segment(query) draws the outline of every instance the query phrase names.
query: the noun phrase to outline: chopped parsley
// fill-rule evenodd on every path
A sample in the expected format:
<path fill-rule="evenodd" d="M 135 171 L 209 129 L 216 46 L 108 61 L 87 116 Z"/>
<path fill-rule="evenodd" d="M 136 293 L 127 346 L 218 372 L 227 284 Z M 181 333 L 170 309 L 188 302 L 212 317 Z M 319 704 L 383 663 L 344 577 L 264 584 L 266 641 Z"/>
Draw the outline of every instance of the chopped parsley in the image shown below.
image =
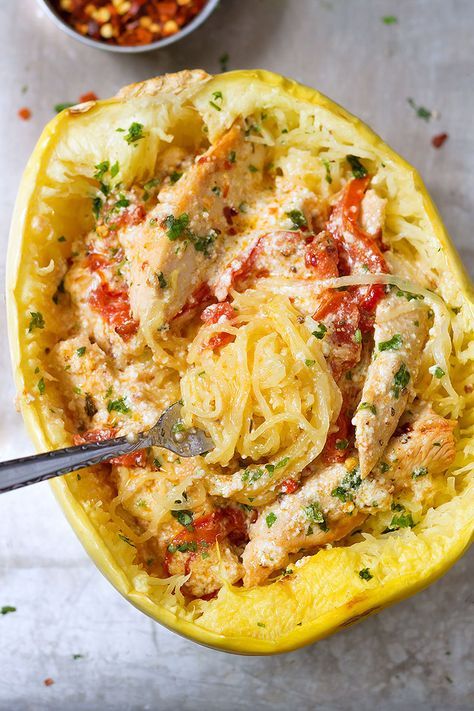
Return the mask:
<path fill-rule="evenodd" d="M 335 448 L 338 450 L 343 450 L 347 449 L 349 443 L 347 439 L 338 439 L 337 441 L 336 439 Z"/>
<path fill-rule="evenodd" d="M 75 654 L 73 654 L 72 657 L 73 660 L 77 660 L 83 658 L 84 656 L 83 654 L 77 653 Z"/>
<path fill-rule="evenodd" d="M 316 331 L 313 331 L 312 334 L 314 337 L 320 340 L 323 339 L 327 331 L 327 327 L 322 323 L 320 322 Z"/>
<path fill-rule="evenodd" d="M 432 116 L 432 112 L 425 107 L 420 105 L 418 107 L 413 99 L 414 98 L 408 98 L 407 101 L 410 106 L 415 110 L 417 116 L 422 119 L 428 122 Z"/>
<path fill-rule="evenodd" d="M 415 526 L 411 513 L 404 512 L 397 515 L 393 516 L 392 520 L 389 526 L 389 531 L 393 530 L 397 530 L 401 528 L 411 528 Z"/>
<path fill-rule="evenodd" d="M 125 133 L 123 137 L 126 142 L 130 145 L 135 144 L 140 140 L 145 137 L 143 131 L 144 127 L 142 123 L 137 122 L 133 122 L 128 129 L 126 133 L 125 132 L 125 129 L 121 128 L 115 130 L 118 132 L 122 132 Z"/>
<path fill-rule="evenodd" d="M 330 161 L 325 159 L 321 158 L 321 160 L 325 168 L 325 179 L 328 184 L 332 184 L 332 177 L 330 167 Z"/>
<path fill-rule="evenodd" d="M 6 606 L 2 606 L 0 609 L 0 613 L 1 615 L 5 615 L 11 613 L 16 612 L 16 607 L 7 605 Z"/>
<path fill-rule="evenodd" d="M 294 209 L 285 213 L 289 217 L 292 222 L 292 229 L 296 230 L 307 226 L 307 222 L 306 218 L 302 212 L 298 209 Z"/>
<path fill-rule="evenodd" d="M 383 16 L 381 19 L 384 24 L 389 25 L 397 24 L 398 23 L 398 19 L 396 16 L 392 15 L 386 15 L 388 16 Z"/>
<path fill-rule="evenodd" d="M 350 154 L 345 157 L 347 161 L 351 167 L 352 173 L 355 178 L 362 178 L 368 175 L 368 171 L 367 170 L 360 161 L 360 159 L 354 155 Z"/>
<path fill-rule="evenodd" d="M 167 230 L 167 235 L 170 241 L 175 241 L 185 233 L 188 227 L 190 221 L 188 213 L 184 213 L 177 218 L 172 215 L 168 215 L 165 219 L 165 226 Z"/>
<path fill-rule="evenodd" d="M 257 622 L 257 626 L 261 627 L 262 628 L 266 628 L 266 627 L 265 623 L 259 622 Z"/>
<path fill-rule="evenodd" d="M 86 347 L 84 346 L 77 348 L 76 352 L 79 357 L 83 357 L 86 351 Z"/>
<path fill-rule="evenodd" d="M 441 379 L 445 376 L 445 372 L 441 367 L 436 365 L 429 368 L 429 370 L 430 374 L 434 375 L 437 379 Z"/>
<path fill-rule="evenodd" d="M 353 500 L 355 490 L 360 487 L 362 482 L 358 466 L 357 466 L 344 476 L 339 486 L 335 487 L 331 492 L 331 496 L 337 498 L 344 503 Z"/>
<path fill-rule="evenodd" d="M 193 530 L 193 515 L 192 511 L 188 510 L 171 510 L 172 516 L 183 526 L 189 530 Z"/>
<path fill-rule="evenodd" d="M 230 58 L 228 53 L 226 52 L 221 55 L 219 59 L 220 67 L 222 72 L 227 72 L 228 70 L 228 63 Z"/>
<path fill-rule="evenodd" d="M 41 312 L 30 312 L 31 317 L 28 329 L 28 333 L 32 332 L 36 328 L 43 329 L 45 326 L 45 322 L 43 316 Z"/>
<path fill-rule="evenodd" d="M 389 340 L 378 343 L 378 350 L 380 351 L 395 350 L 399 350 L 403 344 L 403 340 L 400 334 L 396 334 L 389 339 Z"/>
<path fill-rule="evenodd" d="M 271 528 L 276 521 L 277 520 L 277 516 L 276 515 L 273 511 L 268 514 L 267 515 L 265 520 L 268 528 Z"/>
<path fill-rule="evenodd" d="M 254 165 L 253 164 L 249 164 L 248 166 L 248 170 L 253 173 L 254 173 L 258 172 L 258 168 Z"/>
<path fill-rule="evenodd" d="M 182 420 L 178 420 L 172 425 L 171 429 L 171 433 L 174 435 L 182 432 L 186 429 Z"/>
<path fill-rule="evenodd" d="M 97 196 L 92 199 L 92 210 L 94 215 L 97 221 L 99 217 L 103 202 L 101 198 Z"/>
<path fill-rule="evenodd" d="M 361 343 L 362 341 L 362 333 L 360 329 L 359 328 L 355 330 L 354 337 L 354 342 L 357 343 Z"/>
<path fill-rule="evenodd" d="M 303 507 L 303 509 L 310 523 L 318 524 L 321 530 L 326 531 L 328 530 L 324 514 L 319 503 L 320 502 L 313 502 L 307 506 Z"/>
<path fill-rule="evenodd" d="M 394 382 L 392 388 L 392 392 L 395 398 L 399 398 L 401 393 L 407 386 L 410 380 L 410 373 L 406 367 L 406 366 L 403 362 L 394 377 Z"/>
<path fill-rule="evenodd" d="M 290 460 L 290 458 L 288 457 L 284 457 L 276 464 L 275 465 L 275 470 L 282 468 L 286 466 Z"/>
<path fill-rule="evenodd" d="M 167 550 L 171 553 L 179 552 L 183 553 L 188 552 L 197 552 L 197 543 L 194 541 L 187 541 L 189 542 L 184 542 L 180 544 L 168 544 Z"/>
<path fill-rule="evenodd" d="M 216 91 L 212 93 L 213 100 L 208 101 L 210 102 L 209 103 L 215 110 L 220 111 L 222 110 L 223 95 L 221 91 Z"/>
<path fill-rule="evenodd" d="M 365 568 L 361 570 L 360 570 L 358 574 L 360 578 L 367 581 L 372 580 L 373 576 L 370 571 L 369 568 Z"/>
<path fill-rule="evenodd" d="M 390 466 L 389 464 L 385 462 L 381 462 L 380 465 L 380 469 L 381 473 L 385 473 L 389 471 L 390 470 Z"/>
<path fill-rule="evenodd" d="M 359 406 L 357 411 L 364 410 L 368 410 L 374 415 L 378 414 L 377 413 L 377 409 L 375 405 L 369 402 L 362 402 Z"/>
<path fill-rule="evenodd" d="M 421 477 L 428 475 L 428 471 L 427 467 L 423 466 L 417 466 L 412 472 L 411 476 L 413 479 L 417 479 Z"/>
<path fill-rule="evenodd" d="M 123 414 L 127 414 L 132 410 L 127 406 L 125 397 L 122 397 L 116 400 L 110 401 L 107 404 L 107 409 L 109 413 L 113 411 L 118 412 Z"/>
<path fill-rule="evenodd" d="M 107 161 L 103 161 L 95 166 L 96 172 L 93 177 L 98 181 L 102 181 L 102 180 L 104 176 L 109 170 L 110 166 L 109 161 L 105 160 Z"/>
<path fill-rule="evenodd" d="M 45 391 L 45 384 L 43 376 L 38 382 L 37 386 L 40 394 L 41 396 Z"/>
<path fill-rule="evenodd" d="M 232 150 L 233 151 L 230 151 L 228 159 L 230 163 L 235 163 L 236 161 L 236 151 Z"/>
<path fill-rule="evenodd" d="M 110 174 L 112 178 L 115 178 L 117 175 L 120 169 L 119 162 L 117 161 L 111 166 L 110 170 Z"/>
<path fill-rule="evenodd" d="M 312 367 L 315 363 L 317 361 L 309 359 L 305 359 L 305 365 L 308 367 Z"/>
<path fill-rule="evenodd" d="M 424 300 L 424 296 L 421 294 L 411 293 L 411 292 L 400 289 L 397 287 L 393 287 L 397 289 L 396 290 L 395 295 L 400 298 L 404 297 L 405 298 L 409 301 L 414 300 Z"/>
<path fill-rule="evenodd" d="M 264 474 L 264 469 L 258 469 L 253 471 L 248 469 L 243 472 L 241 477 L 243 482 L 253 483 L 260 479 Z"/>
<path fill-rule="evenodd" d="M 114 207 L 115 209 L 124 208 L 128 207 L 130 205 L 130 201 L 124 196 L 120 194 L 119 199 L 115 204 Z"/>
<path fill-rule="evenodd" d="M 66 241 L 66 237 L 63 235 L 59 237 L 58 238 L 57 242 L 64 242 Z"/>
<path fill-rule="evenodd" d="M 161 271 L 156 274 L 156 277 L 160 288 L 164 290 L 167 286 L 167 282 L 162 271 Z"/>
<path fill-rule="evenodd" d="M 212 192 L 218 197 L 220 197 L 221 193 L 221 190 L 219 186 L 216 185 L 211 188 Z"/>
<path fill-rule="evenodd" d="M 64 110 L 72 107 L 76 105 L 72 102 L 61 102 L 63 103 L 59 103 L 54 106 L 55 113 L 59 113 Z"/>
<path fill-rule="evenodd" d="M 179 181 L 183 174 L 182 172 L 174 171 L 169 176 L 171 184 L 174 184 Z"/>

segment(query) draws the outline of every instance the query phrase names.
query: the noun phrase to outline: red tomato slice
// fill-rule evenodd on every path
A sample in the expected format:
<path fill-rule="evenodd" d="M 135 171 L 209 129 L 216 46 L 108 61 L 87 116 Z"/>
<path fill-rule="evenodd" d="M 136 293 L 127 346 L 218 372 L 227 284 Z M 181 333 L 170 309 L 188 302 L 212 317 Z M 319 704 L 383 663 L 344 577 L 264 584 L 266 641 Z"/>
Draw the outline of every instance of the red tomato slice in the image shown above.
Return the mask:
<path fill-rule="evenodd" d="M 107 283 L 103 282 L 90 294 L 89 301 L 92 308 L 98 312 L 107 323 L 112 326 L 118 335 L 125 341 L 129 340 L 138 330 L 138 322 L 132 317 L 128 293 L 124 290 L 112 290 Z"/>

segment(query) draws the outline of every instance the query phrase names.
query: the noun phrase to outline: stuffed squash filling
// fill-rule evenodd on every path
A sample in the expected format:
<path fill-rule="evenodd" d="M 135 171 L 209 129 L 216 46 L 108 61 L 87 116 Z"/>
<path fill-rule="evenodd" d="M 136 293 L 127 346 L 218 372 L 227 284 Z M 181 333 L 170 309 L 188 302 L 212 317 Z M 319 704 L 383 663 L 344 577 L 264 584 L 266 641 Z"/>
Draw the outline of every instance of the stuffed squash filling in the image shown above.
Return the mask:
<path fill-rule="evenodd" d="M 133 571 L 133 583 L 171 610 L 219 631 L 232 623 L 206 612 L 224 596 L 231 607 L 238 598 L 249 605 L 256 587 L 294 586 L 304 598 L 307 563 L 318 558 L 321 585 L 331 553 L 357 550 L 357 564 L 348 564 L 355 588 L 371 584 L 383 546 L 396 558 L 398 542 L 414 541 L 435 512 L 461 493 L 465 471 L 460 449 L 466 429 L 457 426 L 473 389 L 469 372 L 453 371 L 454 358 L 467 364 L 462 301 L 443 270 L 442 255 L 411 184 L 403 182 L 389 154 L 373 149 L 336 114 L 257 82 L 246 89 L 197 73 L 160 80 L 125 89 L 106 109 L 86 105 L 70 115 L 60 150 L 51 157 L 41 191 L 42 209 L 30 218 L 41 243 L 29 266 L 42 286 L 29 297 L 24 329 L 33 384 L 22 396 L 38 404 L 54 439 L 79 444 L 142 431 L 154 425 L 165 408 L 181 400 L 181 418 L 174 427 L 177 439 L 194 426 L 208 433 L 215 446 L 205 455 L 186 459 L 154 446 L 67 477 L 69 485 L 99 532 L 107 530 L 109 548 Z M 331 585 L 337 587 L 335 563 L 329 562 Z M 286 628 L 282 620 L 275 635 L 296 625 L 294 614 Z"/>

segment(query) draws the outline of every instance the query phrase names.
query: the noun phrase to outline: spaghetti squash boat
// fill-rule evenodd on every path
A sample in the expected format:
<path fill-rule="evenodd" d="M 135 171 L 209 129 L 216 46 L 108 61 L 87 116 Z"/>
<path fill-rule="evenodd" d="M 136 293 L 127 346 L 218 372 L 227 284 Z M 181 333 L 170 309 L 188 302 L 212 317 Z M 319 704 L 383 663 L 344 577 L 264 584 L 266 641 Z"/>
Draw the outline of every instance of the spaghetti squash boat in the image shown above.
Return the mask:
<path fill-rule="evenodd" d="M 182 415 L 174 434 L 196 426 L 209 432 L 216 446 L 208 454 L 186 460 L 154 447 L 54 481 L 54 491 L 89 554 L 118 590 L 143 611 L 172 629 L 207 645 L 244 653 L 269 653 L 293 649 L 322 637 L 426 585 L 451 565 L 467 546 L 472 533 L 473 405 L 472 294 L 470 284 L 417 174 L 364 125 L 317 92 L 264 71 L 242 71 L 214 77 L 193 70 L 125 87 L 114 99 L 83 104 L 62 112 L 46 127 L 23 177 L 11 231 L 8 296 L 11 346 L 22 413 L 40 451 L 140 431 L 154 424 L 165 407 L 182 399 Z"/>

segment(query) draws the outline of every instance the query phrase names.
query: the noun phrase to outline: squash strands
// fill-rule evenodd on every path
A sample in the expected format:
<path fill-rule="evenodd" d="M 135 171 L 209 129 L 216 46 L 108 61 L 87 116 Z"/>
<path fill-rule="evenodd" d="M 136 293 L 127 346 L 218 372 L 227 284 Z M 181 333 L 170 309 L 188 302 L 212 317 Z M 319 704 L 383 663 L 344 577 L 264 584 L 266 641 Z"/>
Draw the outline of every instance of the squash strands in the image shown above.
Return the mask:
<path fill-rule="evenodd" d="M 234 72 L 212 78 L 198 70 L 156 79 L 123 89 L 118 96 L 107 101 L 91 102 L 60 113 L 45 129 L 24 173 L 15 209 L 10 238 L 7 293 L 10 343 L 21 411 L 38 451 L 68 446 L 73 440 L 62 394 L 45 366 L 45 354 L 55 343 L 64 325 L 55 297 L 75 245 L 94 225 L 91 205 L 98 190 L 95 167 L 106 159 L 120 164 L 120 176 L 124 189 L 154 178 L 160 154 L 172 143 L 195 153 L 206 137 L 211 143 L 238 118 L 266 114 L 266 128 L 252 134 L 252 141 L 274 147 L 275 160 L 291 146 L 297 163 L 298 150 L 309 152 L 313 158 L 308 179 L 325 196 L 338 184 L 338 161 L 348 154 L 359 156 L 375 175 L 379 191 L 387 201 L 385 237 L 407 276 L 433 294 L 434 323 L 429 344 L 446 377 L 423 376 L 423 387 L 439 414 L 458 419 L 456 459 L 433 506 L 425 511 L 415 527 L 380 534 L 367 532 L 353 536 L 351 545 L 328 547 L 297 562 L 290 573 L 264 586 L 245 589 L 225 583 L 215 599 L 187 603 L 180 591 L 184 576 L 160 578 L 147 574 L 111 502 L 113 497 L 98 470 L 69 475 L 53 482 L 53 489 L 72 526 L 97 566 L 124 597 L 148 615 L 175 631 L 205 645 L 244 654 L 268 654 L 292 650 L 323 637 L 417 591 L 445 572 L 465 550 L 472 538 L 474 493 L 474 317 L 471 284 L 418 174 L 365 125 L 318 92 L 263 70 Z M 124 133 L 133 123 L 142 126 L 139 140 L 124 141 Z M 371 575 L 359 575 L 367 568 Z"/>

